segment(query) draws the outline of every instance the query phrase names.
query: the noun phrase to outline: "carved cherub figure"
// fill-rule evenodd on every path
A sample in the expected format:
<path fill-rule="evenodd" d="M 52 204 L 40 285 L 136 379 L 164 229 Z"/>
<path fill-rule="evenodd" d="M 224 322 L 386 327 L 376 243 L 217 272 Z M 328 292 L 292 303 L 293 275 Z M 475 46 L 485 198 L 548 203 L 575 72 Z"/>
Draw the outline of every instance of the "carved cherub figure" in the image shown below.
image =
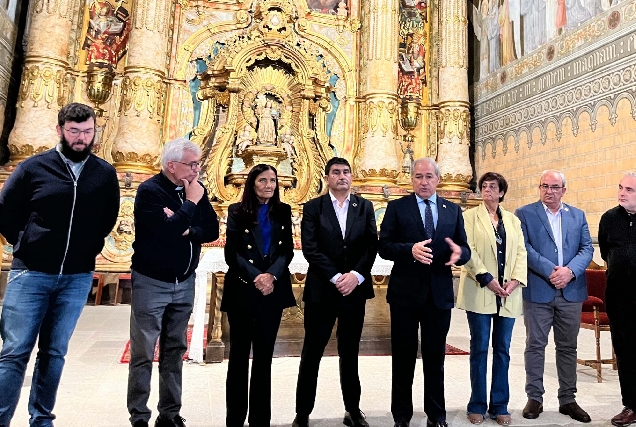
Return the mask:
<path fill-rule="evenodd" d="M 245 150 L 251 145 L 253 145 L 254 141 L 254 136 L 250 127 L 248 124 L 246 124 L 240 134 L 237 134 L 236 143 L 236 155 L 241 156 Z"/>
<path fill-rule="evenodd" d="M 287 156 L 290 160 L 294 160 L 297 157 L 294 146 L 295 139 L 290 128 L 286 128 L 286 129 L 280 137 L 280 141 L 281 147 L 286 152 Z"/>

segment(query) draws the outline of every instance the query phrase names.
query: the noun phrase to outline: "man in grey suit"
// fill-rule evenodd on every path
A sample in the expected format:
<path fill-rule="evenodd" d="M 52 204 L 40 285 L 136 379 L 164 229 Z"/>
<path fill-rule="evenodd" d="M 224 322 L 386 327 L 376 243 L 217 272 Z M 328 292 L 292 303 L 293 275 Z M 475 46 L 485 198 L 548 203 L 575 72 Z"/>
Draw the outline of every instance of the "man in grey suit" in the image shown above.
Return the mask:
<path fill-rule="evenodd" d="M 538 418 L 543 409 L 543 377 L 546 347 L 550 330 L 554 327 L 554 339 L 556 347 L 556 361 L 559 386 L 558 394 L 559 412 L 581 422 L 591 422 L 590 416 L 575 402 L 577 376 L 576 372 L 577 344 L 582 304 L 587 298 L 585 271 L 592 258 L 593 250 L 590 234 L 584 212 L 560 201 L 567 190 L 565 176 L 560 171 L 550 170 L 542 173 L 540 181 L 540 201 L 519 208 L 516 213 L 520 220 L 528 254 L 528 284 L 523 290 L 524 319 L 527 337 L 525 350 L 526 390 L 528 401 L 523 411 L 523 417 L 530 419 Z"/>

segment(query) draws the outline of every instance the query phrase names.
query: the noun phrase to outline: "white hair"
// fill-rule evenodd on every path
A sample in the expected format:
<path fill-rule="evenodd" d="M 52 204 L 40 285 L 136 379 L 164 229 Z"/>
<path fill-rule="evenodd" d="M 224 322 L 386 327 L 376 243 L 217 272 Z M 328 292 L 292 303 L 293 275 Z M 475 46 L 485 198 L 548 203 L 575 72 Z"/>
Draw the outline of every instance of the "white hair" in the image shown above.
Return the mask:
<path fill-rule="evenodd" d="M 166 143 L 162 154 L 161 162 L 163 171 L 167 170 L 167 163 L 171 161 L 181 161 L 186 150 L 194 153 L 199 157 L 201 154 L 201 148 L 193 142 L 185 138 L 181 137 Z"/>
<path fill-rule="evenodd" d="M 624 174 L 624 177 L 631 177 L 636 178 L 636 172 L 628 172 Z"/>
<path fill-rule="evenodd" d="M 420 163 L 427 163 L 433 166 L 435 173 L 438 178 L 440 177 L 440 170 L 438 165 L 434 159 L 426 157 L 421 157 L 423 158 L 418 158 L 416 159 L 412 162 L 410 172 L 413 176 L 416 165 Z"/>
<path fill-rule="evenodd" d="M 566 179 L 564 173 L 558 170 L 544 170 L 541 175 L 540 179 L 540 183 L 541 183 L 545 175 L 549 173 L 553 173 L 557 174 L 561 177 L 562 183 L 562 187 L 566 188 Z"/>

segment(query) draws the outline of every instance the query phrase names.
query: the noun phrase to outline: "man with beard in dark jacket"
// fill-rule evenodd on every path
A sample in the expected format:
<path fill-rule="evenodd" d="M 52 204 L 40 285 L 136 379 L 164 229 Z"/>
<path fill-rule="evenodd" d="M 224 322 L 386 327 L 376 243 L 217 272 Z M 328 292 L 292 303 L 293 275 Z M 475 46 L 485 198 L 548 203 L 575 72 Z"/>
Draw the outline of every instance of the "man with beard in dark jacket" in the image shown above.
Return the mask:
<path fill-rule="evenodd" d="M 623 427 L 636 422 L 636 289 L 634 285 L 636 280 L 636 173 L 627 173 L 620 182 L 618 193 L 619 206 L 613 208 L 603 214 L 600 221 L 598 238 L 601 255 L 607 264 L 606 308 L 610 323 L 612 340 L 618 367 L 618 373 L 624 409 L 610 421 L 614 426 Z"/>
<path fill-rule="evenodd" d="M 135 427 L 147 427 L 151 412 L 147 405 L 150 392 L 150 384 L 155 345 L 160 337 L 158 418 L 154 427 L 186 426 L 180 414 L 181 405 L 183 356 L 187 348 L 186 332 L 194 301 L 195 287 L 195 270 L 198 265 L 202 243 L 211 242 L 219 237 L 219 224 L 202 183 L 198 181 L 201 151 L 197 144 L 182 138 L 166 143 L 162 157 L 162 171 L 140 185 L 136 196 L 134 212 L 136 237 L 133 245 L 134 253 L 132 257 L 132 302 L 130 328 L 130 349 L 131 355 L 128 384 L 128 407 L 131 424 Z"/>
<path fill-rule="evenodd" d="M 3 341 L 0 363 L 0 427 L 8 426 L 17 406 L 29 359 L 37 339 L 39 348 L 33 373 L 28 407 L 32 426 L 52 426 L 56 415 L 52 413 L 70 339 L 91 289 L 95 259 L 103 247 L 105 238 L 115 225 L 119 208 L 119 186 L 115 169 L 105 161 L 91 154 L 95 136 L 95 114 L 89 106 L 72 102 L 59 111 L 57 130 L 61 142 L 55 148 L 33 156 L 21 163 L 7 180 L 0 196 L 0 232 L 13 247 L 13 257 L 0 323 L 0 334 Z"/>

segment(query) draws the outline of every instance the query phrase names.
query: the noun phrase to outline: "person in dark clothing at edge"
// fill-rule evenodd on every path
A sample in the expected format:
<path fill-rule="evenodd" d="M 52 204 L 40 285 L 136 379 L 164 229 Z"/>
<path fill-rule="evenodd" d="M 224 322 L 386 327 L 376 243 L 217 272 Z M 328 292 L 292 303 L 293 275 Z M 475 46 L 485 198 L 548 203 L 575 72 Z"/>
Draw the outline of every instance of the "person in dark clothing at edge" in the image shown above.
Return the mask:
<path fill-rule="evenodd" d="M 131 424 L 136 427 L 147 427 L 151 412 L 147 405 L 150 392 L 150 385 L 155 344 L 160 337 L 158 416 L 155 423 L 155 427 L 174 426 L 186 426 L 180 414 L 181 409 L 183 356 L 187 348 L 186 332 L 194 301 L 195 287 L 195 270 L 198 265 L 202 243 L 211 242 L 219 237 L 219 225 L 205 189 L 199 180 L 201 150 L 198 145 L 182 137 L 166 143 L 162 156 L 162 171 L 140 185 L 136 196 L 134 212 L 136 237 L 133 245 L 134 253 L 132 257 L 132 301 L 130 327 L 130 358 L 127 402 Z"/>
<path fill-rule="evenodd" d="M 115 225 L 119 209 L 119 186 L 116 171 L 109 163 L 91 153 L 95 137 L 95 113 L 88 105 L 72 103 L 63 107 L 58 114 L 57 132 L 61 142 L 54 148 L 33 156 L 19 164 L 6 182 L 0 194 L 0 232 L 13 247 L 13 258 L 0 323 L 0 334 L 3 344 L 0 356 L 0 427 L 7 427 L 15 412 L 30 356 L 38 339 L 38 349 L 32 380 L 28 406 L 31 426 L 52 426 L 54 418 L 53 409 L 70 339 L 91 289 L 96 257 L 103 248 L 105 238 Z"/>
<path fill-rule="evenodd" d="M 636 314 L 636 290 L 634 286 L 636 279 L 636 173 L 628 173 L 619 182 L 618 199 L 619 205 L 603 214 L 600 221 L 598 238 L 601 255 L 607 264 L 606 308 L 610 323 L 613 347 L 615 351 L 623 406 L 623 410 L 610 420 L 614 426 L 621 427 L 636 423 Z"/>

